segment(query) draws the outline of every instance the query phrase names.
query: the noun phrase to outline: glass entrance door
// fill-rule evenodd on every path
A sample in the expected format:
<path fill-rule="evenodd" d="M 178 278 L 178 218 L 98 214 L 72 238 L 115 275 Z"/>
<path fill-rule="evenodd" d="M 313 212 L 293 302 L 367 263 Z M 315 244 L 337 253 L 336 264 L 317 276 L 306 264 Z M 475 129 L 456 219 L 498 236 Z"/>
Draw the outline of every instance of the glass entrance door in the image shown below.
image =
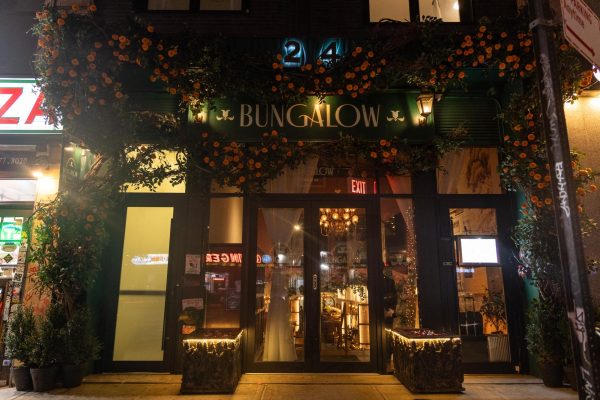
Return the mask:
<path fill-rule="evenodd" d="M 249 262 L 249 298 L 257 299 L 249 311 L 249 326 L 247 362 L 249 371 L 257 371 L 374 370 L 372 348 L 369 294 L 369 263 L 367 211 L 368 207 L 365 203 L 332 203 L 322 204 L 315 202 L 299 204 L 290 202 L 265 205 L 264 201 L 253 209 L 250 231 L 254 233 L 248 251 L 257 257 Z"/>
<path fill-rule="evenodd" d="M 319 256 L 318 271 L 319 293 L 319 353 L 321 362 L 370 362 L 370 333 L 367 247 L 366 208 L 327 208 L 319 207 L 319 231 L 315 234 Z"/>

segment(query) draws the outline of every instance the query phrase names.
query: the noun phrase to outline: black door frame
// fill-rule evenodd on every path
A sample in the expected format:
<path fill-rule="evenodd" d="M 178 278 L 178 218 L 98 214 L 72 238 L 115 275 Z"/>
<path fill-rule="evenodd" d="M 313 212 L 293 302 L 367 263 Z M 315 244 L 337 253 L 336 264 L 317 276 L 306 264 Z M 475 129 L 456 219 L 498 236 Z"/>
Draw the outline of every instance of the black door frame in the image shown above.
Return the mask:
<path fill-rule="evenodd" d="M 246 197 L 244 216 L 244 262 L 243 297 L 248 299 L 242 312 L 242 325 L 246 330 L 244 352 L 244 372 L 251 372 L 372 372 L 381 371 L 383 334 L 381 327 L 383 316 L 381 300 L 377 294 L 382 284 L 381 263 L 379 225 L 379 205 L 377 196 L 363 196 L 359 198 L 349 195 L 266 195 Z M 320 316 L 319 307 L 319 288 L 312 296 L 305 295 L 305 358 L 303 362 L 254 362 L 254 333 L 255 325 L 254 312 L 256 305 L 255 293 L 256 271 L 256 257 L 248 256 L 256 253 L 257 209 L 262 208 L 303 208 L 305 213 L 305 229 L 309 234 L 305 235 L 304 248 L 304 266 L 305 282 L 310 282 L 315 272 L 319 277 L 318 260 L 316 256 L 316 240 L 310 236 L 311 232 L 318 232 L 318 209 L 322 207 L 342 207 L 365 208 L 367 215 L 367 232 L 371 234 L 367 241 L 367 249 L 369 304 L 371 353 L 369 362 L 320 362 L 319 357 Z M 305 290 L 309 290 L 309 285 L 305 284 Z"/>
<path fill-rule="evenodd" d="M 181 194 L 130 193 L 125 195 L 120 208 L 111 216 L 109 230 L 111 234 L 107 255 L 104 260 L 106 275 L 103 280 L 104 294 L 103 315 L 106 320 L 100 321 L 104 328 L 102 333 L 104 346 L 103 347 L 102 370 L 112 372 L 128 372 L 137 371 L 160 372 L 173 372 L 178 366 L 178 338 L 179 338 L 177 317 L 179 312 L 178 303 L 179 293 L 177 289 L 177 283 L 181 278 L 184 269 L 178 267 L 184 264 L 184 239 L 185 232 L 184 225 L 186 218 L 186 194 Z M 126 211 L 128 207 L 173 207 L 173 215 L 170 230 L 169 256 L 165 297 L 165 306 L 163 342 L 164 356 L 162 361 L 113 361 L 114 343 L 119 294 L 122 256 L 125 231 Z"/>
<path fill-rule="evenodd" d="M 523 339 L 524 330 L 523 309 L 524 300 L 521 280 L 518 276 L 515 258 L 515 248 L 511 238 L 511 229 L 515 223 L 514 208 L 510 196 L 504 195 L 445 195 L 439 197 L 438 204 L 439 257 L 440 279 L 442 303 L 445 307 L 442 324 L 445 330 L 458 333 L 458 306 L 457 279 L 455 269 L 455 256 L 451 222 L 449 215 L 449 208 L 494 208 L 496 212 L 500 264 L 502 269 L 510 346 L 511 361 L 506 363 L 463 363 L 465 372 L 476 373 L 514 373 L 516 365 L 522 366 L 526 364 Z"/>

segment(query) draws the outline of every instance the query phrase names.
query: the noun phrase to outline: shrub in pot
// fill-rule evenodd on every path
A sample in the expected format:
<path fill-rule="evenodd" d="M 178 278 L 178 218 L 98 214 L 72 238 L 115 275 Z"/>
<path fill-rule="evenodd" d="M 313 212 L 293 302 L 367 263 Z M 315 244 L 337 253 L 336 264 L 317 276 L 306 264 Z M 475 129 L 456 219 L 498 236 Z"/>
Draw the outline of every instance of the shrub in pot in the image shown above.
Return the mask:
<path fill-rule="evenodd" d="M 50 304 L 45 315 L 37 318 L 36 325 L 36 341 L 32 347 L 31 360 L 31 373 L 34 390 L 38 392 L 47 391 L 53 389 L 56 383 L 57 367 L 56 363 L 60 350 L 63 346 L 63 335 L 60 328 L 66 323 L 64 314 L 59 306 Z"/>
<path fill-rule="evenodd" d="M 551 387 L 558 387 L 562 386 L 563 362 L 565 358 L 565 352 L 564 343 L 567 343 L 568 327 L 564 307 L 561 303 L 552 300 L 540 298 L 533 301 L 528 314 L 527 329 L 526 337 L 528 350 L 537 358 L 542 379 L 545 385 Z"/>
<path fill-rule="evenodd" d="M 98 359 L 100 352 L 100 345 L 98 340 L 92 333 L 89 324 L 89 315 L 88 310 L 82 307 L 77 310 L 64 326 L 63 331 L 63 345 L 61 358 L 62 368 L 62 382 L 64 387 L 75 387 L 80 385 L 86 368 L 85 364 L 91 360 Z"/>
<path fill-rule="evenodd" d="M 11 366 L 11 375 L 17 390 L 20 391 L 31 390 L 33 386 L 30 373 L 31 359 L 32 350 L 36 340 L 36 324 L 32 309 L 20 306 L 13 313 L 9 322 L 5 338 L 6 352 L 7 356 L 23 363 L 20 367 Z"/>
<path fill-rule="evenodd" d="M 491 334 L 487 336 L 488 352 L 490 362 L 510 362 L 510 354 L 508 337 L 503 330 L 507 325 L 507 321 L 505 304 L 502 292 L 498 291 L 491 291 L 486 289 L 481 307 L 479 311 L 488 323 L 492 325 L 494 330 Z"/>

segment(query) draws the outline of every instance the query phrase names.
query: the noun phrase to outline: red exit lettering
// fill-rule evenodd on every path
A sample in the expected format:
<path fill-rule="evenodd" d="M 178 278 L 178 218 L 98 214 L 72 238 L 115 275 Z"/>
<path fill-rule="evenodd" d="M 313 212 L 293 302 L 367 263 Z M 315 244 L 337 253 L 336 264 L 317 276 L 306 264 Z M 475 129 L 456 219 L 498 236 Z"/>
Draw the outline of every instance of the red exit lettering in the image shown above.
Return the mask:
<path fill-rule="evenodd" d="M 366 194 L 366 181 L 352 179 L 351 182 L 351 192 L 357 194 Z"/>

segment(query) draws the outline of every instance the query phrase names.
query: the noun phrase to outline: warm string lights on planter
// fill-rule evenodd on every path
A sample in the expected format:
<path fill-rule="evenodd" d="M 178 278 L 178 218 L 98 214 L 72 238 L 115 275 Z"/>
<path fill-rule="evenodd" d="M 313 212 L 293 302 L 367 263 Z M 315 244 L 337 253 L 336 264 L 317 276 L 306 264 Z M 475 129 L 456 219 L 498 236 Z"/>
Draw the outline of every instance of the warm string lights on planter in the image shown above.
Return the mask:
<path fill-rule="evenodd" d="M 413 393 L 428 392 L 460 392 L 464 390 L 462 383 L 464 379 L 462 367 L 462 346 L 461 339 L 454 335 L 448 335 L 424 329 L 400 329 L 396 330 L 386 329 L 386 334 L 392 349 L 395 377 Z"/>
<path fill-rule="evenodd" d="M 241 375 L 241 343 L 243 331 L 236 329 L 203 329 L 193 338 L 183 339 L 183 361 L 181 393 L 234 393 Z"/>
<path fill-rule="evenodd" d="M 356 213 L 356 209 L 352 208 L 323 208 L 319 210 L 321 214 L 319 222 L 321 234 L 324 236 L 328 236 L 331 234 L 337 235 L 349 232 L 351 227 L 355 228 L 359 221 L 359 217 Z"/>

